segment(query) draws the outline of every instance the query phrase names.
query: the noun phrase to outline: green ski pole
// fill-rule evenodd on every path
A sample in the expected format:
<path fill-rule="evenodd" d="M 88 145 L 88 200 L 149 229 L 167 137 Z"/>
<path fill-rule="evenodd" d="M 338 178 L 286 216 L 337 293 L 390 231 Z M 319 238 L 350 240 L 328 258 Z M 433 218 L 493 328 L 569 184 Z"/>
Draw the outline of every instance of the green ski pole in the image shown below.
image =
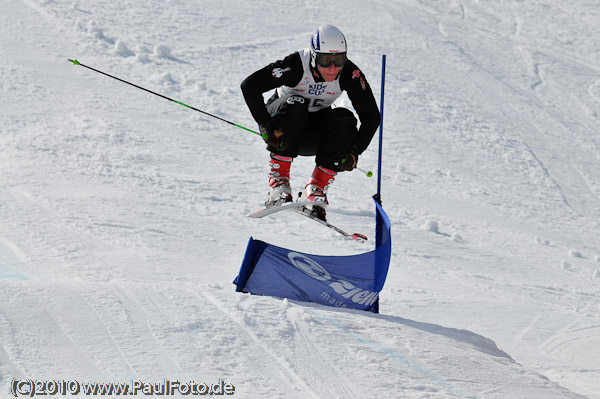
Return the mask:
<path fill-rule="evenodd" d="M 373 172 L 371 171 L 367 171 L 357 166 L 353 169 L 355 169 L 365 174 L 367 178 L 368 177 L 372 177 L 373 176 Z M 343 160 L 342 158 L 341 164 L 344 164 L 347 160 L 345 157 Z M 336 163 L 336 165 L 339 165 L 339 163 Z"/>
<path fill-rule="evenodd" d="M 364 173 L 367 177 L 371 177 L 373 176 L 373 172 L 371 171 L 367 171 L 358 167 L 356 167 L 356 169 Z"/>
<path fill-rule="evenodd" d="M 207 112 L 188 105 L 165 96 L 147 89 L 126 81 L 93 68 L 80 63 L 77 59 L 67 59 L 75 65 L 82 66 L 93 71 L 109 77 L 132 86 L 165 99 L 193 110 L 217 119 L 234 126 L 260 136 L 261 134 L 255 131 L 222 118 Z M 267 139 L 264 136 L 263 139 Z"/>

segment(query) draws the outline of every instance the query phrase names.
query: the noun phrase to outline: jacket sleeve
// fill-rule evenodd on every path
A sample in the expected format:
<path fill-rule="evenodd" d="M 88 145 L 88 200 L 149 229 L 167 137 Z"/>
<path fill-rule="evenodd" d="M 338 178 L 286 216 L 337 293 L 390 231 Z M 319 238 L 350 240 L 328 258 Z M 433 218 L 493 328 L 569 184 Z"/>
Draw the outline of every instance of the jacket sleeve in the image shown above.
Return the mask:
<path fill-rule="evenodd" d="M 380 115 L 379 110 L 370 86 L 361 70 L 349 60 L 344 67 L 340 80 L 341 88 L 346 91 L 359 118 L 360 122 L 360 127 L 358 130 L 358 134 L 353 144 L 360 154 L 366 150 L 370 143 L 380 123 Z"/>
<path fill-rule="evenodd" d="M 301 80 L 303 73 L 303 68 L 301 59 L 299 53 L 295 52 L 284 58 L 268 65 L 263 68 L 256 71 L 246 78 L 241 84 L 241 88 L 244 98 L 253 117 L 259 125 L 263 125 L 271 119 L 264 102 L 263 93 L 281 86 L 296 86 Z"/>

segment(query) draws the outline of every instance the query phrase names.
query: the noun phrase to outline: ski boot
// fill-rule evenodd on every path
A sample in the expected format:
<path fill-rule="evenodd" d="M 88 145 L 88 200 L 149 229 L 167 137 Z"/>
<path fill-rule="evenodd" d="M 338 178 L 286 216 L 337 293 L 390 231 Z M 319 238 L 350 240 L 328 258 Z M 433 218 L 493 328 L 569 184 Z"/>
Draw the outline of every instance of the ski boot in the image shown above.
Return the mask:
<path fill-rule="evenodd" d="M 309 201 L 315 204 L 303 207 L 303 211 L 323 221 L 326 221 L 326 212 L 325 208 L 329 205 L 327 198 L 327 190 L 334 180 L 337 173 L 333 171 L 320 166 L 316 166 L 302 193 L 300 192 L 299 201 Z"/>
<path fill-rule="evenodd" d="M 265 205 L 268 209 L 273 206 L 278 206 L 293 201 L 293 197 L 291 193 L 290 180 L 290 169 L 293 158 L 278 155 L 271 153 L 270 164 L 271 169 L 269 177 L 269 191 Z"/>

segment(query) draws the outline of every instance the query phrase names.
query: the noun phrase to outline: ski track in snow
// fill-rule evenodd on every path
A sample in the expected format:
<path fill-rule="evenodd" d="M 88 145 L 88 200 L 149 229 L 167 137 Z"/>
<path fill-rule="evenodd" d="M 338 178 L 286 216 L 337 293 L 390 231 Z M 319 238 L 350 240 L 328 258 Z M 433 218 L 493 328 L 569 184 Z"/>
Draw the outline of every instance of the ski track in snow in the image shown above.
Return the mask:
<path fill-rule="evenodd" d="M 299 396 L 305 397 L 307 395 L 312 398 L 320 397 L 301 376 L 296 372 L 294 367 L 268 347 L 255 333 L 242 322 L 239 322 L 236 318 L 220 305 L 218 300 L 210 295 L 204 293 L 204 296 L 215 306 L 239 326 L 244 333 L 252 340 L 254 345 L 258 346 L 272 361 L 280 371 L 282 371 L 286 378 L 286 382 L 294 387 L 294 390 L 302 392 Z M 273 371 L 267 374 L 273 376 Z"/>
<path fill-rule="evenodd" d="M 220 378 L 235 385 L 239 397 L 576 398 L 600 399 L 600 322 L 600 174 L 600 54 L 597 50 L 599 7 L 581 2 L 564 7 L 559 1 L 489 2 L 447 0 L 431 3 L 409 0 L 375 1 L 367 8 L 358 0 L 320 4 L 290 1 L 224 2 L 71 2 L 36 0 L 0 1 L 0 116 L 0 391 L 5 395 L 12 378 L 73 379 L 95 382 L 174 379 L 213 383 Z M 364 71 L 379 101 L 380 56 L 387 53 L 382 202 L 391 220 L 394 243 L 389 275 L 381 297 L 380 316 L 235 293 L 232 284 L 250 236 L 298 251 L 334 255 L 362 253 L 373 246 L 343 240 L 335 233 L 290 214 L 254 220 L 243 216 L 260 208 L 266 194 L 268 155 L 257 137 L 68 62 L 67 57 L 250 128 L 256 128 L 238 88 L 248 73 L 306 44 L 316 25 L 333 22 L 347 34 L 352 58 Z M 340 173 L 329 194 L 331 223 L 372 236 L 376 181 L 355 173 Z M 296 159 L 292 171 L 292 189 L 300 192 L 313 167 L 312 159 Z M 360 166 L 375 171 L 378 137 L 360 159 Z"/>

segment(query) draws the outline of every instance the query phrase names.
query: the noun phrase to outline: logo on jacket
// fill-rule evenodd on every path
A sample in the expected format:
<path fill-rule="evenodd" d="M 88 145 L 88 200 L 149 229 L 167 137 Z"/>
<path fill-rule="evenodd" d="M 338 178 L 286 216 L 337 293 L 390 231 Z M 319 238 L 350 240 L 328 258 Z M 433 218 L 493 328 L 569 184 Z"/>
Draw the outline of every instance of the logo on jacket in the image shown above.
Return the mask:
<path fill-rule="evenodd" d="M 289 252 L 288 257 L 293 266 L 297 268 L 313 279 L 320 281 L 327 282 L 328 286 L 335 292 L 328 292 L 324 291 L 321 295 L 321 298 L 338 307 L 347 307 L 346 304 L 350 301 L 357 304 L 371 306 L 375 303 L 378 297 L 378 292 L 372 292 L 356 286 L 348 281 L 335 278 L 318 263 L 302 254 L 294 252 Z"/>
<path fill-rule="evenodd" d="M 303 104 L 304 104 L 305 100 L 303 97 L 299 96 L 292 95 L 285 101 L 289 104 L 293 104 L 297 102 Z"/>
<path fill-rule="evenodd" d="M 291 67 L 288 67 L 284 69 L 278 68 L 274 68 L 272 71 L 272 75 L 276 78 L 282 78 L 280 77 L 284 74 L 283 73 L 291 70 Z"/>

